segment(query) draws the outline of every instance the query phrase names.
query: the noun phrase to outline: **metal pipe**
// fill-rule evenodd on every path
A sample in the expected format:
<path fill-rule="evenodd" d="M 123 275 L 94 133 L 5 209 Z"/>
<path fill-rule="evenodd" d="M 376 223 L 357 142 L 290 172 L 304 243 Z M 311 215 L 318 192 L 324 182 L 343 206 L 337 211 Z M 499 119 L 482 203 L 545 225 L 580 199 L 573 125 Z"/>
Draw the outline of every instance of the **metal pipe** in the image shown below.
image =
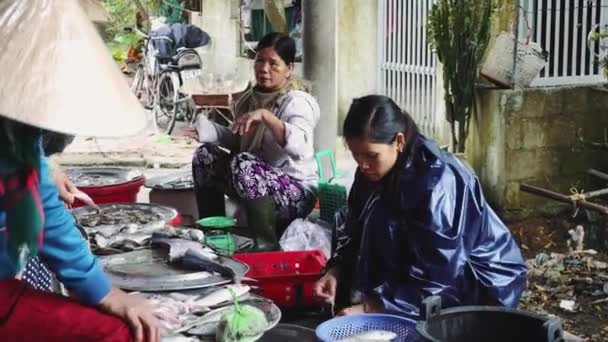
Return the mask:
<path fill-rule="evenodd" d="M 520 191 L 528 192 L 529 193 L 548 198 L 561 202 L 565 203 L 569 203 L 579 207 L 588 209 L 596 211 L 606 215 L 608 215 L 608 208 L 598 204 L 585 201 L 586 200 L 578 200 L 580 201 L 573 200 L 568 196 L 545 189 L 533 186 L 526 184 L 520 184 Z"/>
<path fill-rule="evenodd" d="M 604 188 L 606 189 L 603 189 L 592 191 L 585 193 L 577 194 L 569 196 L 572 200 L 585 200 L 594 197 L 596 197 L 608 194 L 608 188 Z"/>

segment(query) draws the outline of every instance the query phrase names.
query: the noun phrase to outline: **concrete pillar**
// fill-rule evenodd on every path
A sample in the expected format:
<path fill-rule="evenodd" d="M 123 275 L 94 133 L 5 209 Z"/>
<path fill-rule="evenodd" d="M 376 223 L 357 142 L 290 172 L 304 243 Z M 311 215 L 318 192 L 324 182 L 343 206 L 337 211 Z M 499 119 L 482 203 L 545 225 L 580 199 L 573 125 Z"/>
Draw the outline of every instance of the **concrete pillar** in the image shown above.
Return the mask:
<path fill-rule="evenodd" d="M 338 111 L 339 115 L 338 128 L 341 133 L 343 120 L 354 98 L 378 93 L 377 81 L 378 71 L 378 51 L 379 47 L 378 30 L 378 1 L 362 0 L 339 0 L 339 11 L 338 48 L 339 52 L 338 75 Z"/>
<path fill-rule="evenodd" d="M 338 129 L 337 125 L 338 121 L 338 84 L 337 80 L 338 70 L 338 0 L 302 0 L 303 10 L 303 61 L 304 77 L 312 82 L 314 95 L 320 104 L 321 116 L 315 132 L 315 147 L 317 151 L 324 149 L 335 151 Z"/>

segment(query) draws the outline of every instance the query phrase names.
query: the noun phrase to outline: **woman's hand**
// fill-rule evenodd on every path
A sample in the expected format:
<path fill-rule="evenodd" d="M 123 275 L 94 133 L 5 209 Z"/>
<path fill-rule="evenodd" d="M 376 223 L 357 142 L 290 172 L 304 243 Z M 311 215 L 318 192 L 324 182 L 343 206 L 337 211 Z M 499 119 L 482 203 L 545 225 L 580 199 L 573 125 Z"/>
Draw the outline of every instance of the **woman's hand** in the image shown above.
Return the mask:
<path fill-rule="evenodd" d="M 256 127 L 258 124 L 263 123 L 268 112 L 266 109 L 259 109 L 244 114 L 239 116 L 234 122 L 232 128 L 233 133 L 236 134 L 243 135 L 248 134 L 251 129 Z"/>
<path fill-rule="evenodd" d="M 198 142 L 200 142 L 198 132 L 196 128 L 185 128 L 183 132 L 183 136 L 189 137 Z"/>
<path fill-rule="evenodd" d="M 78 192 L 78 190 L 60 168 L 59 166 L 54 166 L 51 170 L 53 180 L 58 191 L 60 199 L 64 201 L 66 204 L 70 205 L 74 204 L 75 196 Z"/>
<path fill-rule="evenodd" d="M 133 295 L 128 295 L 120 289 L 112 288 L 109 294 L 100 302 L 99 307 L 101 311 L 117 316 L 130 326 L 135 342 L 141 342 L 145 341 L 154 342 L 161 342 L 160 331 L 160 322 L 154 317 L 152 309 L 144 299 Z"/>
<path fill-rule="evenodd" d="M 337 313 L 338 316 L 346 316 L 355 314 L 359 314 L 368 313 L 366 314 L 375 313 L 384 313 L 385 311 L 383 303 L 379 299 L 370 297 L 365 297 L 362 304 L 352 306 L 344 309 Z"/>
<path fill-rule="evenodd" d="M 314 295 L 319 298 L 323 300 L 326 304 L 334 304 L 336 292 L 337 284 L 337 269 L 330 269 L 322 278 L 317 281 L 314 287 Z"/>

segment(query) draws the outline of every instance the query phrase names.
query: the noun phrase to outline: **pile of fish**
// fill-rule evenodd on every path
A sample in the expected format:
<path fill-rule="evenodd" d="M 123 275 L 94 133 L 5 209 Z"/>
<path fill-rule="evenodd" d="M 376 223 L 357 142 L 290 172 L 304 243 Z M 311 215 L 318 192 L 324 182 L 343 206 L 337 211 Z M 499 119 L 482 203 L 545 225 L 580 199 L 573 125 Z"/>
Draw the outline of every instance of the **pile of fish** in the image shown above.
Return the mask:
<path fill-rule="evenodd" d="M 383 341 L 394 341 L 397 336 L 394 332 L 382 330 L 373 330 L 362 333 L 353 335 L 348 337 L 344 339 L 339 340 L 338 342 L 359 342 L 368 341 L 366 342 L 374 341 L 378 342 Z"/>
<path fill-rule="evenodd" d="M 129 251 L 148 246 L 152 234 L 158 232 L 175 237 L 196 241 L 204 242 L 204 233 L 197 229 L 188 229 L 184 228 L 176 229 L 166 227 L 167 213 L 163 214 L 162 207 L 157 208 L 139 207 L 134 205 L 132 208 L 125 205 L 102 205 L 100 210 L 93 210 L 89 208 L 79 208 L 75 210 L 75 216 L 78 224 L 86 233 L 90 242 L 92 249 L 99 254 L 107 254 L 122 251 Z"/>
<path fill-rule="evenodd" d="M 101 187 L 122 184 L 130 182 L 143 177 L 143 175 L 140 171 L 124 168 L 72 168 L 64 171 L 72 183 L 77 187 Z"/>
<path fill-rule="evenodd" d="M 73 174 L 69 177 L 71 181 L 79 187 L 100 187 L 113 185 L 125 182 L 123 178 L 118 176 L 87 174 L 83 173 L 81 174 Z"/>
<path fill-rule="evenodd" d="M 79 224 L 85 227 L 92 228 L 111 226 L 121 226 L 149 224 L 152 223 L 163 222 L 163 216 L 152 211 L 146 212 L 137 208 L 129 209 L 125 208 L 117 209 L 110 207 L 108 208 L 104 208 L 97 212 L 98 211 L 83 214 L 78 217 Z"/>
<path fill-rule="evenodd" d="M 208 313 L 214 308 L 223 304 L 229 304 L 232 299 L 230 291 L 233 291 L 237 297 L 243 297 L 250 292 L 250 287 L 246 285 L 235 284 L 220 288 L 214 288 L 213 290 L 202 295 L 198 294 L 170 293 L 146 294 L 139 294 L 144 296 L 155 310 L 155 315 L 160 321 L 168 332 L 179 333 L 181 332 L 192 331 L 191 335 L 211 335 L 215 334 L 215 327 L 219 321 L 219 317 L 205 317 L 204 314 Z"/>
<path fill-rule="evenodd" d="M 203 232 L 197 229 L 168 227 L 164 225 L 152 226 L 141 228 L 136 225 L 128 225 L 118 229 L 109 229 L 112 227 L 105 227 L 108 229 L 101 229 L 94 232 L 89 232 L 90 240 L 92 246 L 102 249 L 110 249 L 124 251 L 129 251 L 136 250 L 140 248 L 144 248 L 150 245 L 151 238 L 154 233 L 160 233 L 169 236 L 188 240 L 199 244 L 205 241 L 205 236 Z"/>

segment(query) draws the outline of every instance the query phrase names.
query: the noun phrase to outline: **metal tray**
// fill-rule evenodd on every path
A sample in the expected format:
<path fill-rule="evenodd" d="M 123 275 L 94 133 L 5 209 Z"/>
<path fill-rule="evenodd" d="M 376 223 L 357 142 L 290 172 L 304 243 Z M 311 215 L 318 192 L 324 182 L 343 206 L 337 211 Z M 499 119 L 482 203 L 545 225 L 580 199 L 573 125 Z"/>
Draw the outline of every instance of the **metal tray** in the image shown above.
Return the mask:
<path fill-rule="evenodd" d="M 143 173 L 141 171 L 127 168 L 70 168 L 64 171 L 65 173 L 75 186 L 79 188 L 91 188 L 120 185 L 128 183 L 144 177 Z"/>
<path fill-rule="evenodd" d="M 184 171 L 168 175 L 151 178 L 146 181 L 144 186 L 148 188 L 159 190 L 169 191 L 184 190 L 190 190 L 194 189 L 194 183 L 192 179 L 192 171 Z M 179 184 L 175 185 L 168 184 L 180 180 L 185 180 Z"/>
<path fill-rule="evenodd" d="M 106 256 L 100 258 L 106 272 L 115 286 L 127 290 L 147 292 L 153 291 L 173 291 L 202 288 L 230 283 L 233 280 L 217 275 L 209 275 L 205 272 L 196 272 L 180 269 L 167 262 L 167 253 L 161 249 L 146 249 Z M 217 261 L 222 264 L 233 269 L 238 276 L 243 276 L 249 269 L 247 265 L 239 261 L 219 255 Z"/>

